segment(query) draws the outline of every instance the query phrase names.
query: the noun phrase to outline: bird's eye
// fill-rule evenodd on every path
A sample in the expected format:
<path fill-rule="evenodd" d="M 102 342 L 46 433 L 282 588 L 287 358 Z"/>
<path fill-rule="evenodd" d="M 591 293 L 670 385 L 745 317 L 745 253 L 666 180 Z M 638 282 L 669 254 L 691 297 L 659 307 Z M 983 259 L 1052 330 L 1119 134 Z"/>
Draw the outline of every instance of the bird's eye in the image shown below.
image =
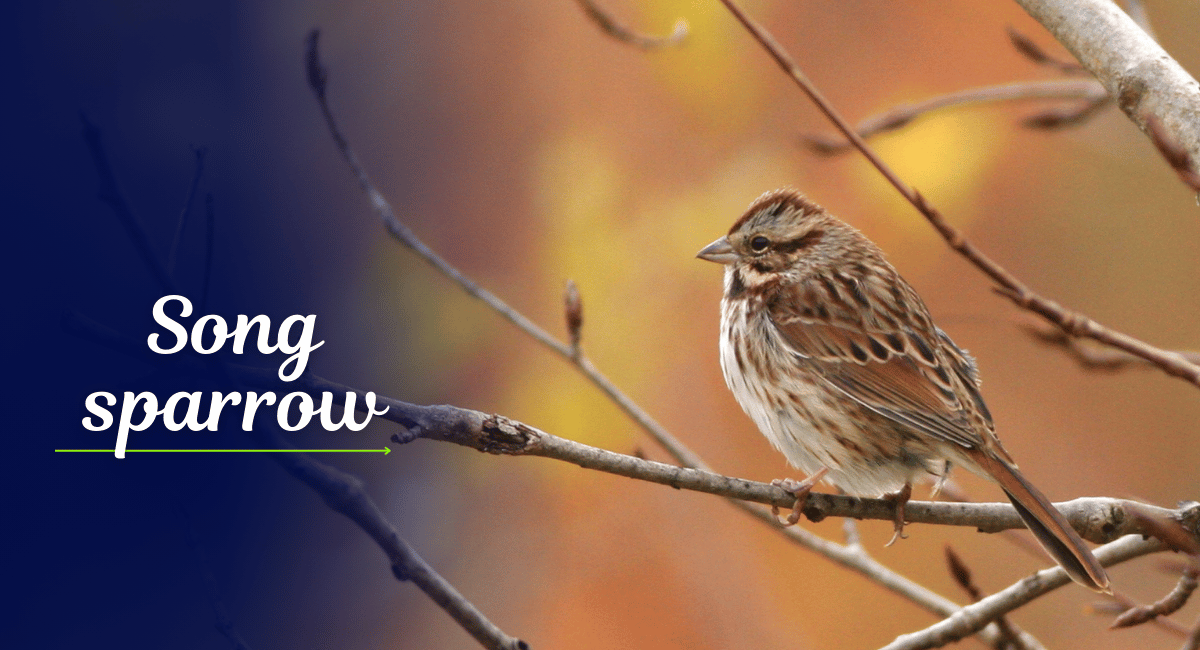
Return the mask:
<path fill-rule="evenodd" d="M 769 239 L 763 236 L 756 236 L 750 240 L 750 246 L 751 250 L 757 253 L 760 253 L 766 250 L 770 243 Z"/>

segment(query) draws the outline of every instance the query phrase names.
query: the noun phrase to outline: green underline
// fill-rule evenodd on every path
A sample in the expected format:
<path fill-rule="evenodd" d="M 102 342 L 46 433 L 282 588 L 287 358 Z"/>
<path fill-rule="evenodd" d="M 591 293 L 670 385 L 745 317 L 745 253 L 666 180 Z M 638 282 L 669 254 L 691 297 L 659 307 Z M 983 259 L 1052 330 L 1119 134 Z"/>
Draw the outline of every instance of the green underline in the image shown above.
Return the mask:
<path fill-rule="evenodd" d="M 386 447 L 382 449 L 125 449 L 126 453 L 142 452 L 147 453 L 381 453 L 385 455 L 390 454 L 391 449 Z M 55 449 L 55 453 L 115 453 L 116 449 Z"/>

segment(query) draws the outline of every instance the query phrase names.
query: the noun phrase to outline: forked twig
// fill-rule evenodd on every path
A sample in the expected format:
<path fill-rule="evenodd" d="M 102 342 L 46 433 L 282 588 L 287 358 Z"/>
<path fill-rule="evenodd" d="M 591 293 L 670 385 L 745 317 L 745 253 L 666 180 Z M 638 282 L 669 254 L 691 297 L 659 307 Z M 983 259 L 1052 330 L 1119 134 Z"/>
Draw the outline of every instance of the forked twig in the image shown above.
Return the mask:
<path fill-rule="evenodd" d="M 934 227 L 950 247 L 968 260 L 996 283 L 994 290 L 1018 306 L 1041 316 L 1071 335 L 1091 338 L 1146 359 L 1168 374 L 1200 386 L 1200 365 L 1191 363 L 1177 353 L 1161 349 L 1128 335 L 1104 326 L 1083 314 L 1066 309 L 1057 303 L 1036 293 L 996 262 L 988 257 L 945 220 L 939 212 L 918 192 L 906 184 L 864 141 L 807 78 L 792 59 L 767 31 L 747 14 L 732 0 L 720 0 L 818 108 L 900 194 L 906 198 Z"/>
<path fill-rule="evenodd" d="M 1179 580 L 1171 592 L 1158 601 L 1149 605 L 1130 608 L 1115 619 L 1110 628 L 1122 628 L 1136 626 L 1176 612 L 1186 604 L 1189 598 L 1196 589 L 1200 575 L 1200 569 L 1195 566 L 1188 566 L 1184 570 Z"/>
<path fill-rule="evenodd" d="M 854 129 L 864 139 L 902 127 L 919 117 L 939 110 L 976 104 L 1051 99 L 1082 101 L 1073 108 L 1052 108 L 1043 110 L 1022 119 L 1023 126 L 1036 129 L 1054 129 L 1081 124 L 1102 108 L 1112 104 L 1111 98 L 1104 86 L 1094 79 L 1061 80 L 1017 82 L 956 91 L 910 104 L 903 104 L 862 120 Z M 1028 37 L 1009 27 L 1008 36 L 1017 51 L 1036 64 L 1052 68 L 1069 75 L 1087 74 L 1086 70 L 1078 62 L 1061 60 L 1050 55 Z M 845 137 L 824 135 L 804 135 L 805 142 L 816 153 L 827 155 L 843 152 L 854 147 L 853 143 Z"/>
<path fill-rule="evenodd" d="M 1130 354 L 1121 350 L 1086 344 L 1079 339 L 1071 336 L 1056 327 L 1050 328 L 1036 326 L 1022 323 L 1021 327 L 1035 340 L 1046 345 L 1063 348 L 1084 368 L 1091 370 L 1106 371 L 1116 371 L 1134 368 L 1153 368 L 1153 364 L 1144 358 Z M 1200 364 L 1200 352 L 1188 351 L 1175 351 L 1193 364 Z"/>
<path fill-rule="evenodd" d="M 913 103 L 898 105 L 882 113 L 866 118 L 853 128 L 860 137 L 866 139 L 881 133 L 901 128 L 921 116 L 942 109 L 985 103 L 994 103 L 1035 99 L 1070 99 L 1085 100 L 1080 112 L 1096 105 L 1103 105 L 1109 101 L 1107 93 L 1099 83 L 1092 80 L 1073 79 L 1047 81 L 1011 83 L 970 89 L 949 93 Z M 832 154 L 848 150 L 854 147 L 852 142 L 842 137 L 823 134 L 808 134 L 802 137 L 810 148 L 820 154 Z"/>
<path fill-rule="evenodd" d="M 362 481 L 354 476 L 322 463 L 303 453 L 277 453 L 268 455 L 287 472 L 316 491 L 330 509 L 346 516 L 366 532 L 387 555 L 394 575 L 399 580 L 412 582 L 449 615 L 482 646 L 491 650 L 530 650 L 525 641 L 508 635 L 495 625 L 453 586 L 425 562 L 389 521 L 367 492 Z M 288 446 L 273 423 L 269 428 L 256 428 L 253 433 L 271 447 L 284 449 Z"/>
<path fill-rule="evenodd" d="M 940 647 L 974 634 L 987 622 L 1016 609 L 1070 580 L 1058 566 L 1053 569 L 1043 570 L 977 602 L 966 606 L 958 613 L 920 631 L 898 637 L 882 650 L 922 650 L 927 648 Z M 1144 540 L 1136 536 L 1128 536 L 1096 550 L 1095 556 L 1107 566 L 1166 549 L 1165 545 L 1156 539 Z"/>

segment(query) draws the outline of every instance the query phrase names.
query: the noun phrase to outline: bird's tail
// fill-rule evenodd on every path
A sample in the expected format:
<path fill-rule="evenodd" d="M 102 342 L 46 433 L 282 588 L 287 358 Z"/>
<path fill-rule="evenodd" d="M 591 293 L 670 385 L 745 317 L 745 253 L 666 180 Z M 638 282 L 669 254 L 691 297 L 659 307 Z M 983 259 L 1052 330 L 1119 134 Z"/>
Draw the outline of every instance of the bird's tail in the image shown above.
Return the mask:
<path fill-rule="evenodd" d="M 1011 501 L 1022 519 L 1048 554 L 1060 565 L 1075 582 L 1101 593 L 1110 593 L 1109 580 L 1104 569 L 1066 519 L 1037 488 L 1032 485 L 1014 466 L 985 452 L 979 452 L 973 459 L 997 481 Z"/>

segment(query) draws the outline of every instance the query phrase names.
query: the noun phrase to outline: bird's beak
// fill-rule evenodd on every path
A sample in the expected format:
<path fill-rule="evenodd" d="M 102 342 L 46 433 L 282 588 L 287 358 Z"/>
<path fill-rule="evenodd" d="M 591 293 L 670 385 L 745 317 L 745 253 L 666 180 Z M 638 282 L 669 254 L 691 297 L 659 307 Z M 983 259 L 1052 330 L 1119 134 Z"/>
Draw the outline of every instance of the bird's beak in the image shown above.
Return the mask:
<path fill-rule="evenodd" d="M 704 260 L 722 264 L 730 264 L 737 260 L 738 257 L 733 248 L 726 237 L 721 237 L 704 248 L 697 253 L 697 257 Z"/>

